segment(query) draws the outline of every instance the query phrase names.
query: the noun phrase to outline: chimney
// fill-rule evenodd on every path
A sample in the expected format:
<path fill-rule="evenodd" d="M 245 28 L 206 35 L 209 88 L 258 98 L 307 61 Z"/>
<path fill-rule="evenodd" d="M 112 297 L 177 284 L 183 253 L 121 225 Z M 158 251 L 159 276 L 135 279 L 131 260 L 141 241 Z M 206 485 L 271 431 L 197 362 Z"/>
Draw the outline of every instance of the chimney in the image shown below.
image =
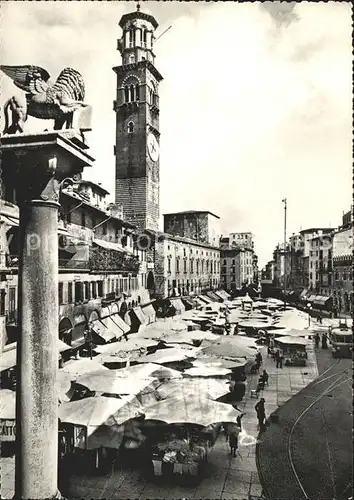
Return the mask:
<path fill-rule="evenodd" d="M 108 209 L 111 216 L 114 217 L 121 219 L 123 219 L 123 205 L 118 203 L 112 203 L 108 205 Z"/>

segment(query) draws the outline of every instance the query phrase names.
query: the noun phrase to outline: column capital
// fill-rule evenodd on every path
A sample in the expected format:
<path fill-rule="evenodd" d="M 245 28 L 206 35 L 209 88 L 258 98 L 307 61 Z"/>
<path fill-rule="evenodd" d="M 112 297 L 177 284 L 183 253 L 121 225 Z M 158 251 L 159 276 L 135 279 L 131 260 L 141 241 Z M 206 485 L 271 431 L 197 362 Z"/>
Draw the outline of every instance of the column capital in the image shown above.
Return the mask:
<path fill-rule="evenodd" d="M 55 131 L 32 134 L 6 135 L 1 138 L 2 168 L 3 184 L 16 190 L 20 205 L 37 200 L 45 202 L 59 202 L 60 183 L 66 178 L 81 177 L 81 173 L 84 167 L 92 166 L 94 160 L 87 152 L 88 147 L 79 133 L 74 130 Z"/>

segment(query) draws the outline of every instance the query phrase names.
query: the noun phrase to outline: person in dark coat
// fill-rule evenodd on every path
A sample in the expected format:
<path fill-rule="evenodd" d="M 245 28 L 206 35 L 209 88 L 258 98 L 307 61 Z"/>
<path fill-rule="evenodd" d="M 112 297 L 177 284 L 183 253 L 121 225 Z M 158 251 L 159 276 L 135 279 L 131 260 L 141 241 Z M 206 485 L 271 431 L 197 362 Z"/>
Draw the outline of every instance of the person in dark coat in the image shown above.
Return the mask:
<path fill-rule="evenodd" d="M 263 360 L 262 361 L 262 356 L 260 352 L 257 352 L 255 359 L 256 364 L 257 368 L 257 370 L 258 372 L 261 365 Z"/>
<path fill-rule="evenodd" d="M 319 347 L 320 337 L 318 331 L 315 335 L 314 339 L 315 341 L 315 347 L 317 348 Z"/>
<path fill-rule="evenodd" d="M 327 336 L 324 332 L 322 335 L 322 349 L 327 349 L 328 345 L 327 347 Z"/>
<path fill-rule="evenodd" d="M 262 374 L 261 376 L 263 384 L 264 385 L 268 385 L 269 376 L 266 370 L 264 369 Z"/>
<path fill-rule="evenodd" d="M 229 438 L 230 454 L 234 457 L 236 457 L 236 453 L 238 446 L 238 435 L 240 431 L 238 427 L 235 427 L 230 433 Z"/>
<path fill-rule="evenodd" d="M 259 402 L 255 405 L 255 410 L 256 410 L 259 427 L 259 428 L 261 432 L 264 428 L 265 414 L 265 399 L 263 398 L 261 398 Z"/>

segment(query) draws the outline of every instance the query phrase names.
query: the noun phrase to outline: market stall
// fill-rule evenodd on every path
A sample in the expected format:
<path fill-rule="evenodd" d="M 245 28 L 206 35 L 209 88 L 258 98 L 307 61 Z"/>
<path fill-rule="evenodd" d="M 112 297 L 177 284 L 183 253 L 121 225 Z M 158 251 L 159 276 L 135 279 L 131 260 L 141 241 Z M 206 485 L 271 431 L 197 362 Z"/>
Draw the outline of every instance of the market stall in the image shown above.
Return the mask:
<path fill-rule="evenodd" d="M 178 395 L 159 402 L 144 410 L 146 420 L 144 429 L 148 438 L 154 475 L 167 475 L 171 474 L 190 475 L 199 477 L 207 460 L 210 449 L 214 446 L 222 422 L 236 422 L 238 412 L 231 406 L 211 400 L 205 393 L 198 394 Z M 148 423 L 152 420 L 161 422 L 149 430 Z"/>
<path fill-rule="evenodd" d="M 95 396 L 78 401 L 63 403 L 59 408 L 59 417 L 61 424 L 61 429 L 65 432 L 67 439 L 70 444 L 68 451 L 82 457 L 84 464 L 87 458 L 91 459 L 91 464 L 96 469 L 106 466 L 111 456 L 115 454 L 111 450 L 118 450 L 121 446 L 123 442 L 125 434 L 125 422 L 139 417 L 143 414 L 138 404 L 132 404 L 123 399 L 114 398 L 99 396 Z"/>
<path fill-rule="evenodd" d="M 275 339 L 275 343 L 281 348 L 283 352 L 284 360 L 285 365 L 290 366 L 306 366 L 307 355 L 306 348 L 307 343 L 305 339 L 300 337 L 288 336 L 284 336 Z"/>

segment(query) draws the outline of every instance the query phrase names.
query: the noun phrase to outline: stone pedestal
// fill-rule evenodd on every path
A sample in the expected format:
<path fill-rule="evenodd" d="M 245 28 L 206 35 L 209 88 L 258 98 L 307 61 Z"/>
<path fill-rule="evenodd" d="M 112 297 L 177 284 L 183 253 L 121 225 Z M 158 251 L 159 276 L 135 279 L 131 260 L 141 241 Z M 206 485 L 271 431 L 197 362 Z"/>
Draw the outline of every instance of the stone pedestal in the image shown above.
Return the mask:
<path fill-rule="evenodd" d="M 4 185 L 16 189 L 20 210 L 20 222 L 19 231 L 20 241 L 18 315 L 20 334 L 17 346 L 18 377 L 16 407 L 16 442 L 15 499 L 50 499 L 58 496 L 58 395 L 56 389 L 56 376 L 58 365 L 57 341 L 58 331 L 58 218 L 60 183 L 65 179 L 80 176 L 84 167 L 92 164 L 93 160 L 86 152 L 87 147 L 73 130 L 32 135 L 3 136 L 1 148 Z"/>

